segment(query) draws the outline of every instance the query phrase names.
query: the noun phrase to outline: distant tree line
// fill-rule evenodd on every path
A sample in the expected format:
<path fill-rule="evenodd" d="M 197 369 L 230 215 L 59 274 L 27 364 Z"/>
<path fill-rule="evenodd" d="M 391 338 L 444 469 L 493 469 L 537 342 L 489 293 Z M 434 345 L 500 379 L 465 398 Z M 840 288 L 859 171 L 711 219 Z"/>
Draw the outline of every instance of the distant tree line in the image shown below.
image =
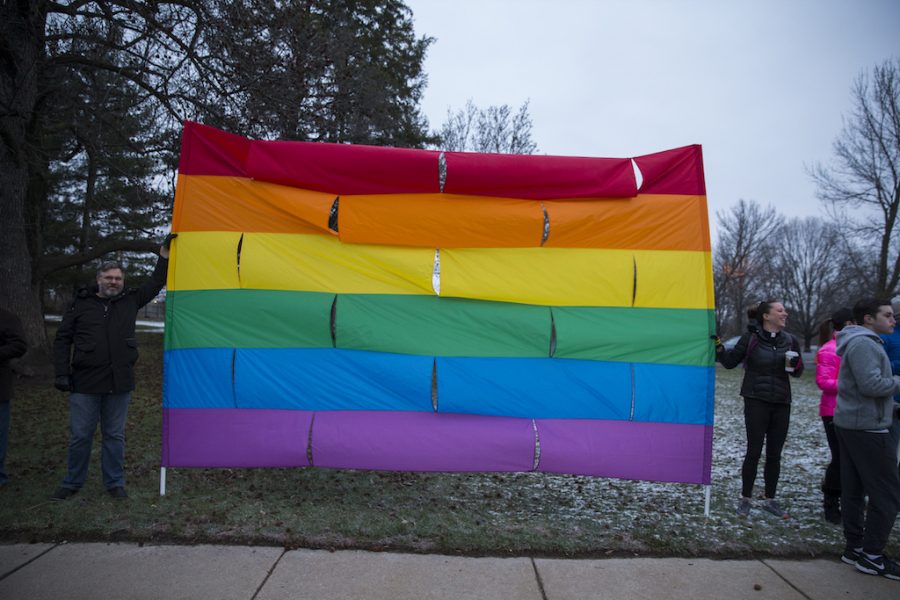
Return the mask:
<path fill-rule="evenodd" d="M 729 210 L 716 215 L 720 232 L 713 250 L 713 260 L 718 330 L 724 338 L 744 332 L 747 308 L 765 299 L 781 299 L 789 312 L 788 328 L 802 340 L 807 350 L 816 340 L 819 325 L 841 306 L 849 306 L 863 295 L 872 295 L 889 300 L 900 295 L 900 116 L 900 60 L 893 59 L 860 76 L 853 85 L 854 109 L 834 143 L 833 161 L 827 165 L 816 165 L 809 170 L 824 208 L 824 216 L 785 220 L 773 207 L 742 199 Z"/>
<path fill-rule="evenodd" d="M 862 295 L 870 293 L 871 287 L 855 267 L 848 247 L 849 239 L 844 238 L 838 226 L 820 217 L 785 219 L 771 207 L 763 207 L 756 202 L 741 200 L 729 210 L 717 215 L 719 235 L 713 249 L 713 265 L 717 311 L 716 320 L 720 336 L 726 338 L 743 333 L 747 322 L 746 311 L 763 300 L 773 299 L 783 302 L 789 312 L 788 329 L 800 339 L 807 349 L 815 343 L 819 325 L 839 307 L 849 305 Z"/>

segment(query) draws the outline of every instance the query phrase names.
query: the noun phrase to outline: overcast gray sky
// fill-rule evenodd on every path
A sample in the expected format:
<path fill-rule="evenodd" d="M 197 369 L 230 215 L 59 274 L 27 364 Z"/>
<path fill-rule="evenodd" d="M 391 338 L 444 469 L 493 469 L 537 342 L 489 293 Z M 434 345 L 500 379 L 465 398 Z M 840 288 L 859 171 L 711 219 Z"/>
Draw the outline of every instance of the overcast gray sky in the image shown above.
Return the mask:
<path fill-rule="evenodd" d="M 542 154 L 629 157 L 694 143 L 703 144 L 710 219 L 742 198 L 772 205 L 788 217 L 820 214 L 822 210 L 804 166 L 831 160 L 832 143 L 842 129 L 842 116 L 852 113 L 851 86 L 858 75 L 893 57 L 900 57 L 900 0 L 694 0 L 406 0 L 413 13 L 417 34 L 436 38 L 425 62 L 428 84 L 422 107 L 434 130 L 444 122 L 448 108 L 461 109 L 470 97 L 479 107 L 504 103 L 516 108 L 529 99 L 534 139 Z"/>

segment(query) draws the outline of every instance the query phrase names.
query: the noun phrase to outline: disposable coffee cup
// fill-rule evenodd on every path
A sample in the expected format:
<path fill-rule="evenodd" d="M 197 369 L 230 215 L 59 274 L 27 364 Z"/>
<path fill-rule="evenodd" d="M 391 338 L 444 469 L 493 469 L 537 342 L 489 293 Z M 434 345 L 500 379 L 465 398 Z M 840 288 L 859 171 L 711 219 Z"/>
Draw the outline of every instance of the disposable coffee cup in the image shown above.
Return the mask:
<path fill-rule="evenodd" d="M 794 372 L 795 368 L 792 365 L 792 359 L 799 356 L 798 352 L 792 351 L 787 351 L 785 354 L 785 370 L 788 372 Z"/>

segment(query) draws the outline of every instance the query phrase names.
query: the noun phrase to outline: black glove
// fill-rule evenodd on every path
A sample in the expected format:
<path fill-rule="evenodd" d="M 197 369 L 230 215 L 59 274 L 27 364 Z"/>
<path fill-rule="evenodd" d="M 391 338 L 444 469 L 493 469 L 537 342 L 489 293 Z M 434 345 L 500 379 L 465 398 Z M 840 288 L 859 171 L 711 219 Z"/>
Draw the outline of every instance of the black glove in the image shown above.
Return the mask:
<path fill-rule="evenodd" d="M 722 351 L 724 347 L 723 348 L 722 342 L 719 336 L 717 335 L 711 335 L 709 336 L 712 341 L 713 341 L 716 353 Z"/>
<path fill-rule="evenodd" d="M 800 356 L 794 356 L 790 358 L 790 367 L 794 369 L 797 367 L 800 361 Z"/>
<path fill-rule="evenodd" d="M 54 381 L 54 387 L 58 390 L 64 392 L 71 392 L 71 386 L 70 377 L 67 375 L 62 375 L 56 377 Z"/>
<path fill-rule="evenodd" d="M 162 246 L 166 248 L 167 250 L 170 249 L 171 240 L 177 238 L 178 234 L 176 233 L 169 233 L 164 239 L 161 245 Z"/>

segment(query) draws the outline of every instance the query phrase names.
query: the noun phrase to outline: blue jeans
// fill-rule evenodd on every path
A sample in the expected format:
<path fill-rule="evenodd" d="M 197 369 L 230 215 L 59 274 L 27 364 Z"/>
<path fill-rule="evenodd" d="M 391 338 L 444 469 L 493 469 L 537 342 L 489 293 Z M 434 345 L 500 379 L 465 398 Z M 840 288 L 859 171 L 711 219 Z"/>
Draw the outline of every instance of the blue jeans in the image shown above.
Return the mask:
<path fill-rule="evenodd" d="M 80 489 L 85 482 L 88 470 L 94 433 L 99 420 L 102 437 L 101 466 L 104 486 L 108 489 L 125 486 L 124 471 L 124 438 L 126 417 L 131 394 L 127 392 L 119 394 L 90 394 L 72 393 L 69 398 L 70 408 L 70 440 L 68 450 L 68 472 L 61 486 L 73 489 Z"/>
<path fill-rule="evenodd" d="M 8 478 L 5 466 L 5 461 L 8 443 L 8 438 L 10 423 L 10 401 L 0 402 L 0 485 L 6 484 Z"/>

